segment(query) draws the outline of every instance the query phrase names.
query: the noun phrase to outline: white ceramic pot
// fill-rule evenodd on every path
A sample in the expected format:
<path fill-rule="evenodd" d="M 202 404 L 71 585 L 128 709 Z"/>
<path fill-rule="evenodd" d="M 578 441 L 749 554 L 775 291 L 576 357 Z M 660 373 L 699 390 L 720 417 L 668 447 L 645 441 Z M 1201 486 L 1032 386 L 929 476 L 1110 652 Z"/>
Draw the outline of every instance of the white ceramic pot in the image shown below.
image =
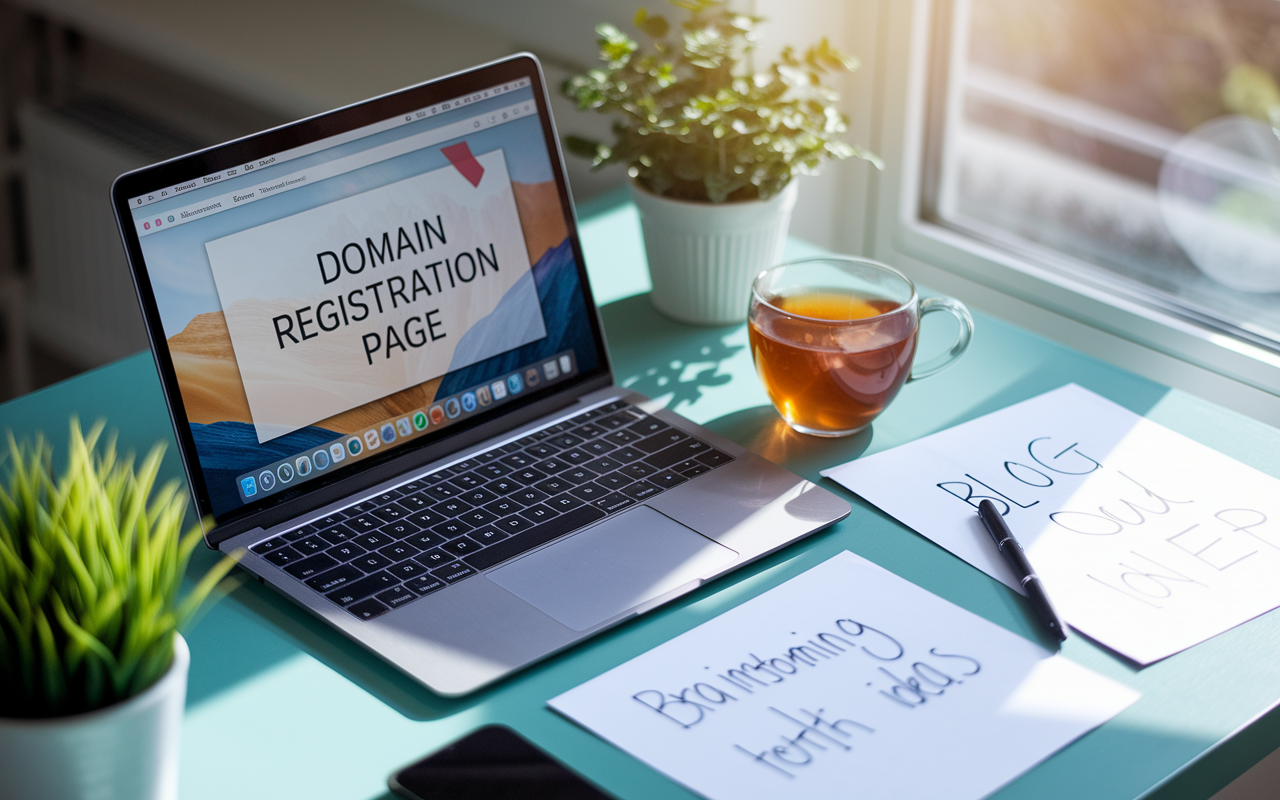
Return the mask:
<path fill-rule="evenodd" d="M 138 696 L 103 709 L 69 717 L 36 720 L 0 719 L 0 799 L 32 800 L 172 800 L 177 797 L 178 757 L 190 654 L 183 637 L 176 635 L 172 667 L 158 682 Z"/>
<path fill-rule="evenodd" d="M 632 196 L 639 210 L 652 286 L 651 300 L 660 312 L 678 321 L 701 325 L 725 325 L 745 321 L 752 282 L 760 271 L 780 262 L 798 189 L 794 179 L 780 192 L 767 200 L 717 204 L 682 201 L 654 195 L 632 182 Z"/>

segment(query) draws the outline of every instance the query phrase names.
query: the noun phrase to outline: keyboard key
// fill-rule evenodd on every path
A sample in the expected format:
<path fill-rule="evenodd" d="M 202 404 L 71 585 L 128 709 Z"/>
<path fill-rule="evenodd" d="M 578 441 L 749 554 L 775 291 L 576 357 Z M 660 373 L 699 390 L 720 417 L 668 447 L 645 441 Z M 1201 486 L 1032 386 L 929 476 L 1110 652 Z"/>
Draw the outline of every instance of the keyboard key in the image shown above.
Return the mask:
<path fill-rule="evenodd" d="M 460 516 L 460 520 L 473 526 L 473 527 L 487 524 L 496 520 L 500 515 L 482 508 L 474 508 L 467 511 Z"/>
<path fill-rule="evenodd" d="M 326 516 L 320 519 L 312 521 L 312 524 L 317 530 L 331 527 L 338 524 L 347 518 L 347 514 L 343 512 L 337 512 Z"/>
<path fill-rule="evenodd" d="M 661 488 L 647 481 L 638 481 L 627 486 L 621 489 L 622 494 L 637 500 L 642 501 L 661 492 Z"/>
<path fill-rule="evenodd" d="M 351 530 L 341 524 L 329 528 L 321 531 L 316 535 L 333 545 L 349 540 L 356 534 Z"/>
<path fill-rule="evenodd" d="M 495 516 L 495 518 L 505 516 L 514 513 L 526 505 L 512 498 L 501 498 L 485 506 L 484 509 Z"/>
<path fill-rule="evenodd" d="M 612 493 L 604 497 L 594 501 L 594 505 L 608 513 L 612 513 L 635 504 L 637 501 L 630 497 L 620 493 Z"/>
<path fill-rule="evenodd" d="M 546 505 L 540 503 L 521 510 L 519 513 L 526 518 L 535 523 L 540 523 L 546 521 L 559 514 L 560 512 Z"/>
<path fill-rule="evenodd" d="M 595 478 L 597 475 L 594 471 L 581 467 L 576 467 L 561 474 L 559 477 L 575 485 L 584 483 Z"/>
<path fill-rule="evenodd" d="M 544 459 L 552 456 L 558 452 L 560 448 L 553 445 L 548 440 L 533 445 L 526 448 L 524 452 L 529 456 Z"/>
<path fill-rule="evenodd" d="M 339 561 L 346 562 L 366 552 L 366 549 L 351 542 L 342 543 L 328 550 L 327 554 Z"/>
<path fill-rule="evenodd" d="M 499 458 L 504 454 L 500 448 L 481 453 L 475 459 L 483 466 Z"/>
<path fill-rule="evenodd" d="M 614 491 L 618 491 L 623 487 L 633 482 L 634 479 L 620 473 L 612 473 L 603 475 L 596 479 L 595 483 Z"/>
<path fill-rule="evenodd" d="M 471 530 L 474 526 L 460 520 L 449 520 L 432 527 L 432 532 L 446 540 L 455 538 Z"/>
<path fill-rule="evenodd" d="M 354 558 L 349 564 L 367 573 L 375 572 L 389 566 L 393 563 L 391 559 L 376 552 L 367 552 Z"/>
<path fill-rule="evenodd" d="M 697 456 L 698 460 L 709 466 L 715 467 L 733 460 L 730 456 L 720 451 L 713 449 L 709 450 Z"/>
<path fill-rule="evenodd" d="M 418 511 L 410 517 L 409 521 L 421 528 L 427 529 L 439 523 L 446 521 L 447 518 L 441 514 L 432 510 Z"/>
<path fill-rule="evenodd" d="M 465 492 L 462 497 L 468 502 L 476 506 L 481 506 L 499 499 L 498 495 L 486 489 L 477 488 Z"/>
<path fill-rule="evenodd" d="M 518 533 L 534 526 L 533 522 L 519 515 L 513 515 L 499 520 L 491 526 L 508 534 Z"/>
<path fill-rule="evenodd" d="M 546 505 L 556 511 L 561 512 L 568 511 L 583 504 L 584 502 L 567 493 L 558 495 L 546 501 Z"/>
<path fill-rule="evenodd" d="M 406 560 L 388 568 L 387 572 L 402 580 L 412 578 L 426 573 L 427 569 L 419 563 L 413 560 Z"/>
<path fill-rule="evenodd" d="M 324 553 L 320 553 L 288 565 L 284 567 L 284 571 L 296 578 L 303 580 L 339 565 L 337 560 Z"/>
<path fill-rule="evenodd" d="M 320 526 L 312 524 L 290 531 L 285 532 L 282 536 L 286 541 L 291 542 L 306 536 L 312 535 L 320 530 Z"/>
<path fill-rule="evenodd" d="M 377 552 L 394 562 L 406 559 L 420 551 L 420 549 L 410 544 L 403 542 L 395 542 L 382 548 Z"/>
<path fill-rule="evenodd" d="M 418 595 L 403 586 L 397 586 L 375 595 L 376 599 L 380 601 L 390 608 L 395 608 L 413 600 L 417 599 Z"/>
<path fill-rule="evenodd" d="M 645 418 L 633 424 L 627 429 L 641 435 L 642 438 L 670 429 L 671 426 L 664 422 L 653 417 L 645 417 Z"/>
<path fill-rule="evenodd" d="M 603 438 L 590 441 L 583 445 L 578 449 L 592 456 L 600 456 L 615 450 L 617 446 Z"/>
<path fill-rule="evenodd" d="M 455 556 L 437 548 L 420 554 L 415 556 L 413 560 L 421 564 L 429 569 L 433 569 L 453 561 Z"/>
<path fill-rule="evenodd" d="M 449 538 L 441 534 L 431 531 L 423 531 L 411 535 L 403 541 L 405 541 L 421 549 L 431 549 L 443 543 Z"/>
<path fill-rule="evenodd" d="M 562 452 L 559 456 L 560 459 L 572 465 L 582 465 L 592 460 L 595 456 L 580 449 L 575 449 Z"/>
<path fill-rule="evenodd" d="M 574 465 L 557 457 L 543 459 L 535 464 L 534 468 L 548 474 L 553 474 L 569 468 Z"/>
<path fill-rule="evenodd" d="M 646 463 L 659 468 L 665 468 L 694 457 L 710 449 L 709 445 L 693 438 L 687 438 L 682 441 L 645 459 Z"/>
<path fill-rule="evenodd" d="M 648 478 L 650 482 L 664 489 L 671 488 L 684 482 L 688 479 L 676 473 L 668 471 L 664 471 Z"/>
<path fill-rule="evenodd" d="M 489 479 L 493 479 L 500 478 L 510 473 L 511 469 L 504 464 L 491 462 L 483 464 L 474 471 L 477 474 Z"/>
<path fill-rule="evenodd" d="M 521 533 L 479 550 L 464 559 L 467 565 L 478 571 L 486 569 L 578 529 L 605 516 L 605 512 L 591 506 L 583 505 L 577 508 Z"/>
<path fill-rule="evenodd" d="M 394 539 L 403 539 L 421 530 L 416 524 L 403 520 L 386 525 L 379 532 Z"/>
<path fill-rule="evenodd" d="M 446 500 L 455 496 L 461 491 L 457 488 L 447 483 L 440 483 L 429 487 L 423 493 L 437 500 Z"/>
<path fill-rule="evenodd" d="M 479 462 L 468 459 L 451 464 L 451 469 L 454 470 L 455 474 L 459 474 L 464 471 L 468 471 L 477 466 Z"/>
<path fill-rule="evenodd" d="M 607 429 L 593 422 L 589 422 L 576 426 L 573 430 L 574 433 L 584 438 L 592 438 L 605 433 Z"/>
<path fill-rule="evenodd" d="M 347 584 L 334 591 L 327 593 L 326 597 L 339 605 L 346 606 L 380 591 L 390 588 L 399 583 L 397 579 L 384 572 L 378 572 Z"/>
<path fill-rule="evenodd" d="M 455 498 L 439 503 L 431 509 L 442 516 L 446 519 L 454 518 L 463 512 L 471 508 L 471 504 L 460 498 L 456 497 Z"/>
<path fill-rule="evenodd" d="M 377 532 L 372 532 L 359 535 L 353 538 L 353 541 L 366 549 L 373 550 L 392 543 L 393 539 Z"/>
<path fill-rule="evenodd" d="M 347 583 L 353 582 L 361 578 L 365 573 L 350 565 L 342 565 L 305 580 L 306 585 L 315 590 L 325 594 Z"/>
<path fill-rule="evenodd" d="M 402 507 L 397 504 L 393 504 L 376 510 L 371 514 L 375 517 L 385 523 L 390 523 L 402 519 L 407 518 L 412 512 Z"/>
<path fill-rule="evenodd" d="M 416 480 L 400 485 L 402 486 L 397 487 L 402 497 L 420 492 L 427 484 L 420 480 Z"/>
<path fill-rule="evenodd" d="M 622 414 L 614 414 L 602 417 L 594 421 L 595 424 L 610 430 L 619 429 L 631 424 L 636 420 L 629 415 L 624 413 Z"/>
<path fill-rule="evenodd" d="M 442 588 L 446 585 L 442 579 L 429 575 L 421 575 L 410 580 L 404 584 L 420 596 L 428 594 Z"/>
<path fill-rule="evenodd" d="M 440 550 L 451 553 L 455 556 L 460 556 L 467 555 L 480 549 L 481 545 L 474 540 L 464 536 L 441 545 Z"/>
<path fill-rule="evenodd" d="M 378 506 L 382 506 L 394 501 L 399 497 L 399 493 L 395 490 L 391 490 L 380 494 L 370 499 L 370 501 L 375 503 Z"/>
<path fill-rule="evenodd" d="M 585 483 L 570 490 L 569 494 L 582 500 L 588 502 L 595 501 L 608 494 L 608 490 L 593 482 Z"/>
<path fill-rule="evenodd" d="M 632 446 L 645 453 L 652 454 L 685 440 L 690 439 L 687 435 L 675 429 L 670 429 L 635 442 Z"/>
<path fill-rule="evenodd" d="M 618 460 L 610 456 L 602 456 L 587 464 L 586 468 L 590 469 L 600 474 L 611 472 L 618 470 L 624 466 L 624 462 Z"/>
<path fill-rule="evenodd" d="M 432 575 L 443 580 L 447 583 L 453 583 L 475 573 L 475 569 L 467 565 L 460 562 L 456 562 L 431 571 Z"/>
<path fill-rule="evenodd" d="M 548 495 L 537 488 L 531 487 L 527 487 L 513 493 L 510 497 L 522 505 L 528 505 L 540 502 L 547 499 Z"/>
<path fill-rule="evenodd" d="M 482 485 L 486 479 L 482 478 L 471 472 L 467 472 L 460 475 L 449 480 L 450 483 L 462 490 L 467 490 L 476 488 Z"/>
<path fill-rule="evenodd" d="M 623 474 L 634 479 L 640 479 L 655 473 L 656 469 L 641 462 L 628 464 L 619 470 Z"/>
<path fill-rule="evenodd" d="M 533 468 L 525 468 L 513 472 L 509 477 L 513 480 L 522 485 L 531 485 L 548 477 L 545 473 Z"/>
<path fill-rule="evenodd" d="M 509 534 L 493 526 L 485 526 L 470 533 L 469 537 L 475 539 L 480 545 L 487 545 L 492 542 L 505 538 Z"/>
<path fill-rule="evenodd" d="M 274 565 L 282 567 L 300 560 L 305 557 L 292 548 L 286 546 L 274 550 L 268 553 L 263 557 Z"/>
<path fill-rule="evenodd" d="M 628 464 L 638 462 L 646 456 L 647 454 L 631 446 L 626 446 L 612 452 L 610 456 L 617 460 Z"/>
<path fill-rule="evenodd" d="M 617 445 L 626 445 L 638 441 L 644 437 L 639 433 L 629 428 L 623 428 L 612 432 L 603 437 L 603 441 L 607 441 Z"/>
<path fill-rule="evenodd" d="M 548 495 L 554 495 L 566 491 L 574 485 L 576 485 L 560 477 L 551 477 L 534 485 L 534 488 Z"/>
<path fill-rule="evenodd" d="M 493 481 L 486 485 L 486 488 L 499 496 L 504 496 L 508 494 L 523 485 L 508 477 L 504 477 Z"/>
<path fill-rule="evenodd" d="M 710 471 L 710 467 L 695 459 L 689 459 L 685 461 L 675 465 L 671 469 L 686 477 L 691 478 L 703 473 Z"/>
<path fill-rule="evenodd" d="M 581 444 L 584 440 L 580 437 L 566 433 L 561 433 L 548 438 L 547 442 L 559 448 L 564 449 L 571 448 Z"/>
<path fill-rule="evenodd" d="M 297 551 L 305 555 L 310 555 L 321 552 L 328 549 L 331 545 L 327 541 L 317 536 L 305 538 L 294 543 L 293 546 Z"/>
<path fill-rule="evenodd" d="M 249 550 L 254 553 L 261 555 L 281 547 L 284 547 L 287 543 L 283 537 L 276 537 L 250 546 Z"/>
<path fill-rule="evenodd" d="M 348 611 L 363 621 L 368 621 L 390 610 L 385 606 L 373 597 L 362 602 L 354 604 L 348 608 Z"/>
<path fill-rule="evenodd" d="M 367 531 L 374 531 L 381 527 L 385 522 L 367 513 L 353 517 L 344 523 L 350 529 L 358 534 Z"/>
<path fill-rule="evenodd" d="M 419 511 L 428 507 L 436 502 L 435 498 L 428 497 L 423 493 L 417 493 L 415 494 L 406 496 L 397 501 L 402 506 L 412 512 Z"/>
<path fill-rule="evenodd" d="M 530 466 L 538 459 L 522 452 L 518 452 L 502 457 L 499 461 L 515 470 Z"/>

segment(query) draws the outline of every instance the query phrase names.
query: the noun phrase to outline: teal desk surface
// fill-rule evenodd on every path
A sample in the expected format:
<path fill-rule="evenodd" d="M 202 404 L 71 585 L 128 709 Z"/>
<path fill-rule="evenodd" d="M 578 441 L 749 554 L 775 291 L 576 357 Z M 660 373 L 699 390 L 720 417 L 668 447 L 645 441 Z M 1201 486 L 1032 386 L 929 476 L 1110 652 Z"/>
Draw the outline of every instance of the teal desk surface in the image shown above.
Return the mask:
<path fill-rule="evenodd" d="M 867 432 L 838 441 L 803 437 L 789 432 L 774 413 L 754 374 L 744 327 L 693 328 L 665 320 L 650 306 L 638 224 L 633 207 L 614 198 L 583 207 L 583 235 L 593 288 L 601 305 L 617 380 L 849 499 L 854 513 L 833 527 L 471 696 L 448 700 L 423 689 L 257 582 L 245 582 L 188 631 L 192 660 L 181 756 L 180 791 L 183 800 L 258 798 L 369 800 L 388 797 L 384 780 L 394 769 L 489 722 L 505 722 L 621 799 L 692 798 L 686 789 L 549 710 L 545 701 L 848 549 L 1024 637 L 1048 644 L 1025 602 L 1008 589 L 817 474 L 825 467 L 901 444 L 1073 381 L 1269 474 L 1280 477 L 1280 431 L 1177 391 L 1173 391 L 979 313 L 973 346 L 957 365 L 937 376 L 909 386 Z M 1064 645 L 1065 656 L 1142 691 L 1141 701 L 1000 790 L 998 799 L 1205 798 L 1280 745 L 1280 613 L 1272 612 L 1143 670 L 1078 635 Z M 180 474 L 169 424 L 150 354 L 142 353 L 0 406 L 0 425 L 24 437 L 42 429 L 59 448 L 65 444 L 68 415 L 107 420 L 126 447 L 144 451 L 157 440 L 171 443 L 165 471 Z M 952 333 L 942 324 L 923 333 L 923 352 L 943 348 Z M 902 752 L 902 769 L 929 769 L 929 753 Z M 215 558 L 207 550 L 194 558 L 193 570 L 203 571 Z M 793 241 L 788 256 L 800 256 L 812 249 Z"/>

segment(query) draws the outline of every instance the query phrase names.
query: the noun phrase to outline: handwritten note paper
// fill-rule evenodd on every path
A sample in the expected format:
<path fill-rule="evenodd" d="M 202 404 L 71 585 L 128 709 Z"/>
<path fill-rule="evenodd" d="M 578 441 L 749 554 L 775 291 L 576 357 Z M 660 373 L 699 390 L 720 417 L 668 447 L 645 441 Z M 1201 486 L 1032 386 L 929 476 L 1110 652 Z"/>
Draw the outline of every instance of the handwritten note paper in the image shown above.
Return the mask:
<path fill-rule="evenodd" d="M 847 551 L 764 594 L 550 701 L 556 710 L 711 800 L 877 797 L 963 800 L 983 797 L 1127 707 L 1139 693 L 1073 663 L 941 599 Z"/>
<path fill-rule="evenodd" d="M 990 498 L 1002 510 L 1066 623 L 1139 663 L 1150 664 L 1280 606 L 1280 481 L 1148 420 L 1078 386 L 1068 385 L 964 424 L 824 472 L 907 525 L 1010 586 L 1017 584 L 991 543 L 975 511 L 982 498 Z"/>

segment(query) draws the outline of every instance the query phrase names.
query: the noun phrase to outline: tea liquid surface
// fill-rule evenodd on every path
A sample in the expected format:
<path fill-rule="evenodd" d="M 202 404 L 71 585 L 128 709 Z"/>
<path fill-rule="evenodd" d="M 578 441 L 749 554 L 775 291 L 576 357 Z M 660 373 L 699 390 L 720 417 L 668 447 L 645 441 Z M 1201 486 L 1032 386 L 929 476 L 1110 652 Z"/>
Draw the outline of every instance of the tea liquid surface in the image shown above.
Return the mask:
<path fill-rule="evenodd" d="M 840 290 L 822 290 L 770 299 L 770 303 L 782 312 L 761 304 L 754 306 L 748 332 L 755 365 L 773 402 L 790 424 L 809 433 L 852 433 L 868 425 L 893 399 L 908 376 L 916 344 L 917 316 L 908 310 L 886 317 L 881 316 L 898 308 L 899 302 Z M 858 319 L 866 322 L 840 325 Z"/>

